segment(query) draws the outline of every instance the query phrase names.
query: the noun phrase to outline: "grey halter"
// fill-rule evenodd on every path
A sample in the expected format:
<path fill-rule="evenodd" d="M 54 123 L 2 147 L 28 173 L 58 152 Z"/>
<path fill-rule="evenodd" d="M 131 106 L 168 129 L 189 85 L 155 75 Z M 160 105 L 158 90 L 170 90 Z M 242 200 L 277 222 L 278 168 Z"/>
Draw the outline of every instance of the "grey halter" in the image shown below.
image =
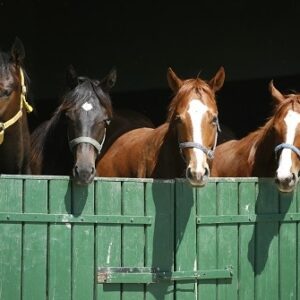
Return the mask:
<path fill-rule="evenodd" d="M 217 143 L 218 136 L 218 132 L 220 132 L 221 131 L 218 120 L 217 121 L 217 132 L 216 132 L 214 145 L 212 149 L 208 149 L 208 148 L 204 146 L 199 143 L 191 142 L 183 142 L 179 143 L 180 152 L 182 153 L 182 149 L 187 148 L 195 148 L 200 150 L 206 154 L 208 159 L 211 160 L 214 158 L 214 153 Z"/>
<path fill-rule="evenodd" d="M 300 157 L 300 150 L 298 148 L 291 144 L 282 143 L 282 144 L 277 145 L 274 150 L 275 151 L 275 155 L 277 155 L 277 152 L 283 149 L 289 149 L 291 150 L 298 155 L 299 159 Z"/>
<path fill-rule="evenodd" d="M 70 149 L 73 150 L 73 148 L 77 145 L 81 143 L 87 143 L 93 145 L 96 149 L 99 155 L 103 146 L 106 136 L 106 127 L 104 133 L 104 135 L 101 144 L 93 138 L 89 137 L 82 136 L 74 139 L 70 141 L 69 142 Z"/>

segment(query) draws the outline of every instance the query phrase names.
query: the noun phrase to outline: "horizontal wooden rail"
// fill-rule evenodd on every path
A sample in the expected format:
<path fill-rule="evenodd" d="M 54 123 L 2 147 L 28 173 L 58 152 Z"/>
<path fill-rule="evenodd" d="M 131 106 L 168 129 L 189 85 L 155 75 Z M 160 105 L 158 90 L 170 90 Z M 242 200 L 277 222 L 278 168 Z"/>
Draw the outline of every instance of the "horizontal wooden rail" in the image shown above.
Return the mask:
<path fill-rule="evenodd" d="M 200 216 L 202 215 L 196 217 L 196 223 L 200 225 L 221 224 L 219 225 L 232 224 L 247 224 L 267 222 L 300 222 L 300 213 L 288 213 L 286 214 L 260 214 L 238 215 L 212 215 Z"/>
<path fill-rule="evenodd" d="M 151 225 L 153 221 L 153 217 L 149 216 L 141 216 L 119 215 L 84 215 L 76 216 L 69 214 L 54 214 L 32 213 L 24 213 L 2 212 L 0 215 L 0 222 L 15 222 L 38 223 L 72 223 L 95 224 L 121 224 L 144 225 Z"/>

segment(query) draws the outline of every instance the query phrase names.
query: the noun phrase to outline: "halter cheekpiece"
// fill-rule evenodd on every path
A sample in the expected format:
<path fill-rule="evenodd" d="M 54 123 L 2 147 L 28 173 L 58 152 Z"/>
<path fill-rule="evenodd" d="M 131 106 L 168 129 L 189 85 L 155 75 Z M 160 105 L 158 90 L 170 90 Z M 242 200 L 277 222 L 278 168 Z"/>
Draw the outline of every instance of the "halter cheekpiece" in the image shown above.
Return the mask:
<path fill-rule="evenodd" d="M 5 122 L 0 122 L 0 146 L 4 141 L 4 136 L 5 130 L 14 124 L 22 117 L 23 113 L 23 107 L 25 107 L 27 112 L 29 113 L 33 110 L 32 106 L 28 103 L 26 99 L 26 95 L 27 91 L 25 83 L 24 74 L 22 68 L 20 68 L 20 83 L 21 87 L 20 104 L 20 108 L 19 110 L 12 118 Z"/>
<path fill-rule="evenodd" d="M 186 148 L 195 148 L 200 150 L 205 153 L 207 157 L 209 160 L 213 160 L 214 156 L 214 152 L 217 144 L 218 135 L 219 134 L 217 133 L 221 131 L 218 120 L 216 121 L 217 131 L 215 136 L 215 140 L 214 145 L 212 149 L 208 149 L 208 148 L 204 146 L 199 143 L 191 142 L 183 142 L 179 143 L 180 152 L 182 153 L 182 150 Z"/>

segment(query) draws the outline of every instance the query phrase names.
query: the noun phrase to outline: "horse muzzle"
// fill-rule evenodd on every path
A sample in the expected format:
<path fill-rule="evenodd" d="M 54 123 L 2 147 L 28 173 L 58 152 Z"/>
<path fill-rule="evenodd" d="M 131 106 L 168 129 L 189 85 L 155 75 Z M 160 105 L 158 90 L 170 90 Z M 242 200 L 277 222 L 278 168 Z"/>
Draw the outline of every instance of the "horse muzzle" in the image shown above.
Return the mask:
<path fill-rule="evenodd" d="M 73 177 L 76 184 L 81 185 L 86 185 L 90 184 L 93 180 L 95 176 L 95 165 L 89 164 L 76 164 L 73 169 Z"/>
<path fill-rule="evenodd" d="M 187 167 L 186 172 L 186 177 L 191 185 L 197 187 L 201 187 L 205 186 L 209 178 L 210 174 L 209 168 L 207 167 L 206 167 L 202 170 L 198 171 L 190 167 Z"/>
<path fill-rule="evenodd" d="M 285 193 L 291 192 L 296 188 L 298 180 L 298 176 L 293 173 L 288 174 L 290 175 L 282 176 L 276 176 L 275 178 L 275 182 L 277 185 L 279 191 Z"/>

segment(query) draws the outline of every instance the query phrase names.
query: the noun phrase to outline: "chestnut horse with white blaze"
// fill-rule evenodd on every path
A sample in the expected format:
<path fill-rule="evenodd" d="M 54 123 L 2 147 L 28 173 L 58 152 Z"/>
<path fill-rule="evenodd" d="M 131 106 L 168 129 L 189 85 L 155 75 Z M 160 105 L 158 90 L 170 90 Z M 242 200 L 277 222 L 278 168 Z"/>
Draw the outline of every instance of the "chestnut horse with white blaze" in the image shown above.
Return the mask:
<path fill-rule="evenodd" d="M 245 137 L 239 140 L 230 141 L 220 145 L 216 148 L 214 161 L 212 167 L 212 176 L 225 177 L 246 177 L 250 176 L 267 177 L 271 177 L 275 176 L 275 181 L 280 191 L 285 192 L 289 192 L 293 191 L 297 184 L 299 178 L 300 164 L 300 130 L 300 94 L 288 94 L 284 95 L 274 87 L 272 80 L 269 85 L 270 92 L 275 102 L 275 108 L 273 116 L 268 120 L 264 126 L 249 134 Z"/>
<path fill-rule="evenodd" d="M 169 67 L 167 75 L 168 82 L 175 95 L 170 104 L 167 120 L 164 124 L 154 129 L 150 128 L 139 128 L 126 133 L 117 139 L 107 151 L 97 164 L 97 175 L 105 177 L 171 178 L 181 177 L 184 173 L 191 184 L 195 186 L 204 186 L 208 179 L 210 172 L 210 166 L 216 144 L 219 126 L 218 121 L 218 112 L 215 97 L 215 92 L 222 88 L 226 74 L 222 66 L 215 76 L 208 82 L 199 78 L 193 79 L 181 80 Z"/>

